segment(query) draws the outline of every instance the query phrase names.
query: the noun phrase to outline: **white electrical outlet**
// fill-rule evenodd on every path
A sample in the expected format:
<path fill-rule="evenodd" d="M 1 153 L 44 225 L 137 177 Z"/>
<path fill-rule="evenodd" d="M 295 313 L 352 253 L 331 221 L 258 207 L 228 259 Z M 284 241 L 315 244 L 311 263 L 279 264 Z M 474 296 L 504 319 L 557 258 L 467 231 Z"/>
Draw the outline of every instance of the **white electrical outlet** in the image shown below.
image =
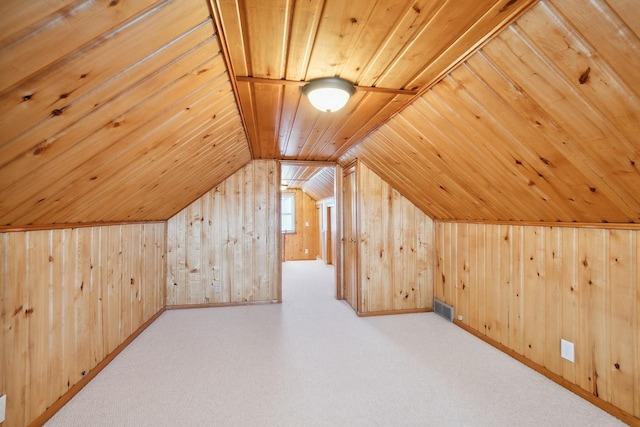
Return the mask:
<path fill-rule="evenodd" d="M 571 342 L 561 339 L 561 357 L 571 362 L 574 362 L 574 344 Z"/>
<path fill-rule="evenodd" d="M 4 395 L 0 397 L 0 423 L 2 423 L 5 421 L 6 409 L 6 395 Z"/>
<path fill-rule="evenodd" d="M 215 283 L 214 288 L 214 292 L 219 293 L 221 292 L 222 288 L 222 284 L 218 282 L 219 283 Z"/>
<path fill-rule="evenodd" d="M 305 227 L 309 227 L 309 222 L 307 221 L 305 221 Z"/>
<path fill-rule="evenodd" d="M 305 247 L 304 252 L 306 254 L 310 253 L 309 252 L 309 249 L 306 249 Z"/>
<path fill-rule="evenodd" d="M 462 315 L 458 315 L 457 317 L 458 321 L 463 321 L 463 317 Z"/>

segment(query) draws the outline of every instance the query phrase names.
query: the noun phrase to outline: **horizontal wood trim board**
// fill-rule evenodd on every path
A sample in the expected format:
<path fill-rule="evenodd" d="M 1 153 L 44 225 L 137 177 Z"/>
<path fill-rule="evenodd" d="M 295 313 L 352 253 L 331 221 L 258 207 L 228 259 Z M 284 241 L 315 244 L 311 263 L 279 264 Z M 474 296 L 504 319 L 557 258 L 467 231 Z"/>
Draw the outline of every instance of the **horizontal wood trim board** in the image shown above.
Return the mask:
<path fill-rule="evenodd" d="M 246 76 L 236 76 L 236 80 L 239 82 L 258 83 L 263 84 L 277 84 L 289 86 L 298 86 L 302 87 L 308 83 L 307 81 L 295 81 L 280 79 L 273 79 L 261 78 Z M 354 88 L 359 91 L 383 93 L 403 95 L 414 96 L 418 94 L 418 90 L 411 90 L 388 88 L 374 87 L 360 86 L 354 85 Z"/>
<path fill-rule="evenodd" d="M 149 224 L 166 223 L 166 220 L 153 220 L 149 221 L 134 221 L 112 222 L 98 222 L 76 223 L 68 223 L 37 225 L 7 226 L 0 226 L 0 232 L 4 233 L 9 232 L 18 232 L 37 231 L 63 229 L 70 229 L 92 227 L 127 225 L 142 224 Z"/>
<path fill-rule="evenodd" d="M 166 310 L 180 310 L 187 309 L 210 308 L 232 307 L 236 306 L 259 305 L 278 304 L 282 302 L 278 300 L 271 300 L 269 301 L 258 301 L 240 302 L 218 303 L 194 304 L 180 304 L 176 305 L 166 306 Z"/>
<path fill-rule="evenodd" d="M 39 427 L 43 425 L 68 402 L 77 394 L 99 373 L 135 339 L 163 313 L 166 309 L 162 308 L 139 328 L 112 352 L 83 377 L 80 381 L 73 386 L 44 412 L 29 425 L 31 427 Z"/>
<path fill-rule="evenodd" d="M 315 161 L 311 160 L 307 161 L 301 160 L 280 160 L 281 164 L 289 166 L 312 167 L 333 167 L 338 163 L 334 161 Z"/>
<path fill-rule="evenodd" d="M 435 222 L 440 223 L 473 224 L 500 225 L 531 226 L 556 227 L 583 228 L 608 229 L 629 230 L 640 230 L 640 223 L 592 223 L 570 222 L 555 222 L 533 221 L 498 221 L 476 220 L 460 220 L 436 219 Z"/>
<path fill-rule="evenodd" d="M 356 314 L 360 317 L 383 316 L 387 315 L 406 314 L 430 312 L 434 310 L 431 308 L 417 308 L 413 309 L 388 310 L 368 312 L 359 312 Z"/>
<path fill-rule="evenodd" d="M 475 336 L 530 368 L 541 374 L 596 406 L 631 426 L 640 426 L 640 419 L 626 412 L 606 401 L 597 397 L 546 368 L 528 359 L 500 343 L 487 336 L 482 334 L 461 322 L 454 320 L 454 324 Z"/>

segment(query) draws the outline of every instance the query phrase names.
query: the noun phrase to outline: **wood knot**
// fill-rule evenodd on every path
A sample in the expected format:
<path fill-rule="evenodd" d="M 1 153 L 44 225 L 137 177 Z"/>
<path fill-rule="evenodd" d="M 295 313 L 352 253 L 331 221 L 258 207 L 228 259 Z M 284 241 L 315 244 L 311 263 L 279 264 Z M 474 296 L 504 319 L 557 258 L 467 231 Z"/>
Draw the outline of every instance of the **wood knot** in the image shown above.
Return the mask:
<path fill-rule="evenodd" d="M 543 157 L 540 157 L 540 160 L 547 165 L 550 166 L 552 165 L 550 161 L 547 159 Z"/>
<path fill-rule="evenodd" d="M 63 111 L 62 109 L 54 109 L 54 111 L 53 109 L 51 113 L 52 115 L 53 116 L 58 116 L 62 115 Z"/>
<path fill-rule="evenodd" d="M 37 156 L 41 154 L 46 151 L 50 144 L 49 142 L 45 140 L 37 145 L 35 147 L 32 153 L 35 156 Z"/>
<path fill-rule="evenodd" d="M 32 94 L 26 94 L 28 95 L 24 95 L 22 99 L 24 100 L 22 101 L 28 101 L 32 99 Z"/>
<path fill-rule="evenodd" d="M 615 363 L 614 366 L 618 371 L 620 368 L 620 367 L 619 363 Z"/>
<path fill-rule="evenodd" d="M 510 0 L 498 11 L 501 13 L 507 11 L 511 5 L 512 6 L 515 2 L 516 3 L 517 0 Z"/>
<path fill-rule="evenodd" d="M 134 285 L 135 281 L 134 278 L 130 278 L 130 284 L 133 285 Z"/>
<path fill-rule="evenodd" d="M 589 81 L 591 69 L 589 66 L 580 76 L 579 78 L 579 82 L 581 85 L 585 84 Z"/>
<path fill-rule="evenodd" d="M 34 311 L 34 309 L 32 308 L 28 308 L 30 309 L 26 309 L 25 312 L 25 313 L 27 316 L 32 314 Z"/>
<path fill-rule="evenodd" d="M 357 18 L 353 17 L 352 16 L 351 20 L 350 20 L 352 24 L 356 24 L 358 22 Z"/>

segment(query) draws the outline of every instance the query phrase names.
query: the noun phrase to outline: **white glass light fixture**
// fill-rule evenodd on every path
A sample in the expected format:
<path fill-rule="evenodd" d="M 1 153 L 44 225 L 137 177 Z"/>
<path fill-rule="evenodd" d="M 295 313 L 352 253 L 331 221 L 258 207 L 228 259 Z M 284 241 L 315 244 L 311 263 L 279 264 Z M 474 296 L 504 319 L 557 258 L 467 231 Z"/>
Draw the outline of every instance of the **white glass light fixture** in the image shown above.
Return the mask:
<path fill-rule="evenodd" d="M 309 100 L 314 107 L 321 111 L 330 112 L 336 111 L 344 107 L 355 90 L 354 86 L 349 82 L 343 79 L 336 77 L 322 78 L 313 80 L 303 87 L 302 92 Z"/>

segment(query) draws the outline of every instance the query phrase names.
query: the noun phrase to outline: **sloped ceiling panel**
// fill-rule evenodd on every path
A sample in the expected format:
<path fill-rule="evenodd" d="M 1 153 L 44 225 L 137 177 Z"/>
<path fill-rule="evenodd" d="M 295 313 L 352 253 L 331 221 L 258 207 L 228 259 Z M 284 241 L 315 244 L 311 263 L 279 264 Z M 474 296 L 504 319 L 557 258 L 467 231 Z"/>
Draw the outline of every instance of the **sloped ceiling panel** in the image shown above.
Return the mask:
<path fill-rule="evenodd" d="M 318 201 L 329 198 L 334 196 L 335 167 L 326 167 L 321 169 L 307 182 L 302 187 L 303 191 L 310 195 L 314 200 Z"/>
<path fill-rule="evenodd" d="M 292 160 L 335 161 L 359 140 L 412 100 L 470 53 L 525 11 L 536 0 L 482 0 L 461 2 L 454 0 L 316 0 L 304 1 L 282 0 L 211 0 L 223 33 L 232 73 L 237 82 L 238 99 L 243 113 L 254 157 Z M 339 76 L 357 85 L 356 92 L 342 110 L 330 114 L 317 112 L 301 93 L 301 87 L 311 79 Z"/>
<path fill-rule="evenodd" d="M 611 223 L 639 223 L 640 216 L 640 8 L 616 1 L 547 0 L 539 3 L 415 102 L 339 159 L 343 165 L 358 157 L 434 219 Z"/>
<path fill-rule="evenodd" d="M 0 5 L 0 205 L 0 226 L 37 224 L 151 220 L 165 220 L 251 160 L 249 148 L 207 1 L 140 0 L 136 1 L 58 1 L 6 2 Z"/>

